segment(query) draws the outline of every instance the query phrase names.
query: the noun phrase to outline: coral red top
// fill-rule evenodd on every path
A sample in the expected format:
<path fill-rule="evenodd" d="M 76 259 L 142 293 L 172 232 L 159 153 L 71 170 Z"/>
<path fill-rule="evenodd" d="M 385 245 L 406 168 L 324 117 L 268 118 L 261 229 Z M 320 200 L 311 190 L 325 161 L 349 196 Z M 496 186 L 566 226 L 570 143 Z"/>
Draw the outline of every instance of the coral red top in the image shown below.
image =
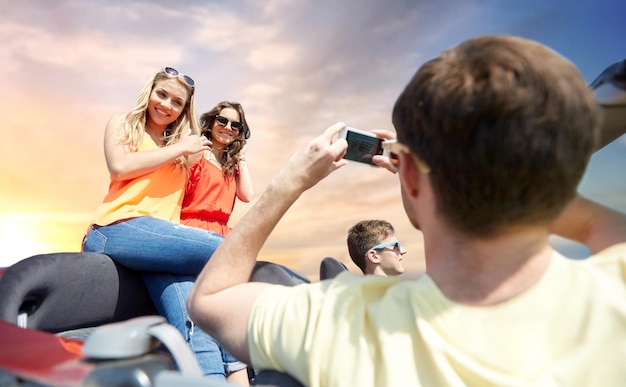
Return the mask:
<path fill-rule="evenodd" d="M 229 232 L 228 222 L 233 210 L 236 196 L 236 189 L 237 185 L 235 176 L 226 176 L 221 169 L 203 157 L 191 167 L 181 211 L 181 223 L 190 226 L 205 229 L 226 236 Z"/>

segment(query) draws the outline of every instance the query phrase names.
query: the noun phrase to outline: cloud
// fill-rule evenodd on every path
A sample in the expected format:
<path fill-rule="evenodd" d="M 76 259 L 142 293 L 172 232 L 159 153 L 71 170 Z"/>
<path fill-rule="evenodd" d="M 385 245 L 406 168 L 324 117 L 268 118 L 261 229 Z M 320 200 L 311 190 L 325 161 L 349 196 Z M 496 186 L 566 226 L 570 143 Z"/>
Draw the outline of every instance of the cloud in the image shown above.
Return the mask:
<path fill-rule="evenodd" d="M 390 118 L 394 100 L 422 62 L 469 37 L 486 33 L 526 33 L 537 39 L 552 42 L 568 56 L 583 58 L 593 75 L 618 58 L 604 61 L 621 43 L 619 13 L 612 12 L 615 0 L 603 0 L 595 6 L 568 4 L 567 18 L 548 20 L 561 3 L 535 7 L 539 0 L 513 11 L 497 2 L 469 1 L 365 1 L 343 0 L 327 4 L 304 0 L 239 0 L 230 2 L 182 1 L 53 1 L 4 2 L 0 30 L 0 64 L 5 74 L 0 102 L 0 126 L 4 134 L 0 147 L 0 173 L 2 186 L 0 212 L 12 207 L 39 212 L 73 211 L 86 214 L 94 211 L 106 192 L 108 177 L 102 152 L 102 136 L 105 123 L 112 114 L 131 110 L 147 77 L 167 63 L 192 76 L 197 82 L 196 98 L 199 113 L 226 99 L 242 102 L 252 129 L 247 156 L 258 196 L 294 151 L 335 122 L 340 120 L 360 129 L 392 129 Z M 268 245 L 277 256 L 318 261 L 325 253 L 342 255 L 346 227 L 363 218 L 386 218 L 399 227 L 399 237 L 417 252 L 419 237 L 406 219 L 399 198 L 397 176 L 351 163 L 305 194 L 277 228 Z M 622 181 L 623 170 L 606 168 L 607 163 L 620 166 L 624 153 L 605 151 L 611 158 L 599 158 L 590 169 L 589 187 L 622 205 L 623 187 L 605 182 L 607 174 L 614 181 Z M 233 221 L 249 208 L 249 204 L 237 204 Z M 71 226 L 74 234 L 82 233 L 81 226 Z"/>
<path fill-rule="evenodd" d="M 198 11 L 194 19 L 200 24 L 194 36 L 194 41 L 198 44 L 204 45 L 208 48 L 217 51 L 231 51 L 244 52 L 260 43 L 264 43 L 276 39 L 280 36 L 280 31 L 276 26 L 252 22 L 245 19 L 242 15 L 231 9 L 211 5 L 206 8 Z"/>
<path fill-rule="evenodd" d="M 125 35 L 118 32 L 110 32 L 102 27 L 110 22 L 106 17 L 119 17 L 120 13 L 114 11 L 116 7 L 81 7 L 79 3 L 72 3 L 77 5 L 79 9 L 75 9 L 66 4 L 60 6 L 56 13 L 64 15 L 64 19 L 72 21 L 62 28 L 52 28 L 46 23 L 3 22 L 0 26 L 0 39 L 6 42 L 0 49 L 0 63 L 14 71 L 22 67 L 24 63 L 42 66 L 58 73 L 64 71 L 71 72 L 75 85 L 82 83 L 75 80 L 78 75 L 79 80 L 107 79 L 113 82 L 117 79 L 147 79 L 146 75 L 156 70 L 154 63 L 160 62 L 159 58 L 166 57 L 180 60 L 184 51 L 184 46 L 172 44 L 169 40 L 149 39 L 141 35 Z M 132 2 L 125 10 L 126 19 L 133 19 Z M 46 14 L 45 8 L 33 12 L 35 20 Z M 98 17 L 101 23 L 89 23 L 91 17 Z M 71 17 L 79 11 L 84 11 L 85 15 Z M 100 11 L 99 15 L 94 15 L 95 11 Z"/>
<path fill-rule="evenodd" d="M 295 46 L 288 44 L 267 44 L 251 50 L 247 58 L 250 67 L 258 71 L 261 71 L 267 69 L 277 69 L 284 68 L 294 63 L 299 54 L 299 50 Z"/>

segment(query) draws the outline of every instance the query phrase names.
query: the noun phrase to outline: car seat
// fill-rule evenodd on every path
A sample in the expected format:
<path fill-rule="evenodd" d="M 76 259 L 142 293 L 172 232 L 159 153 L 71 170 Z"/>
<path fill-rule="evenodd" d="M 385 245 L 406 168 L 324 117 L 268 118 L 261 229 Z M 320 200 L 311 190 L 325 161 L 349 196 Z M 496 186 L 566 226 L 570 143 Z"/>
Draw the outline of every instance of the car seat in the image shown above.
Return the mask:
<path fill-rule="evenodd" d="M 319 271 L 320 280 L 330 279 L 335 277 L 342 272 L 349 270 L 343 263 L 336 259 L 331 257 L 325 257 L 320 264 L 320 273 Z"/>
<path fill-rule="evenodd" d="M 83 252 L 66 252 L 36 255 L 22 260 L 7 268 L 0 280 L 0 319 L 20 326 L 54 333 L 96 326 L 144 315 L 158 314 L 138 274 L 117 263 L 105 254 Z"/>

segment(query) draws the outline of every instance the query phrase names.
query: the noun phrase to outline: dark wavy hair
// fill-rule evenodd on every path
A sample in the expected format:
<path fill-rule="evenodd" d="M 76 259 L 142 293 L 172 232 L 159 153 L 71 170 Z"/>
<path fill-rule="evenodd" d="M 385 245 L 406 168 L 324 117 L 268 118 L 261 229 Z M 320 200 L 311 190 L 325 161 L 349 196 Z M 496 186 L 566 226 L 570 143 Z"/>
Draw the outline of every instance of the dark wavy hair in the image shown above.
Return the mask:
<path fill-rule="evenodd" d="M 243 108 L 240 103 L 229 101 L 222 101 L 210 110 L 202 114 L 200 118 L 200 132 L 211 140 L 211 131 L 215 121 L 216 116 L 225 108 L 231 108 L 237 111 L 240 117 L 240 121 L 243 126 L 240 130 L 234 141 L 225 148 L 219 160 L 222 164 L 222 168 L 225 174 L 230 175 L 234 174 L 238 163 L 241 149 L 245 146 L 247 140 L 250 136 L 250 129 L 246 120 Z"/>

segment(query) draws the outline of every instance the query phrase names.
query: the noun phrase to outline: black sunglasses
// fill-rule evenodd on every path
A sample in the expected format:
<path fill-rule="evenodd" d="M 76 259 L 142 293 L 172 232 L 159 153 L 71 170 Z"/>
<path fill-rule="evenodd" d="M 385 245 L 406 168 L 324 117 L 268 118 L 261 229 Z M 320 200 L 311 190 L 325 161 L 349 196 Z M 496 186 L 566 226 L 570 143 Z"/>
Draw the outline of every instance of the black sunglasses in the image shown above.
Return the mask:
<path fill-rule="evenodd" d="M 171 67 L 167 66 L 163 68 L 163 72 L 171 76 L 176 76 L 180 78 L 189 86 L 193 88 L 195 87 L 195 83 L 193 79 L 187 75 L 181 73 L 177 70 Z"/>
<path fill-rule="evenodd" d="M 219 115 L 218 114 L 215 118 L 219 125 L 226 127 L 227 126 L 229 122 L 231 123 L 231 128 L 238 131 L 242 129 L 243 125 L 240 121 L 229 121 L 226 117 Z"/>

